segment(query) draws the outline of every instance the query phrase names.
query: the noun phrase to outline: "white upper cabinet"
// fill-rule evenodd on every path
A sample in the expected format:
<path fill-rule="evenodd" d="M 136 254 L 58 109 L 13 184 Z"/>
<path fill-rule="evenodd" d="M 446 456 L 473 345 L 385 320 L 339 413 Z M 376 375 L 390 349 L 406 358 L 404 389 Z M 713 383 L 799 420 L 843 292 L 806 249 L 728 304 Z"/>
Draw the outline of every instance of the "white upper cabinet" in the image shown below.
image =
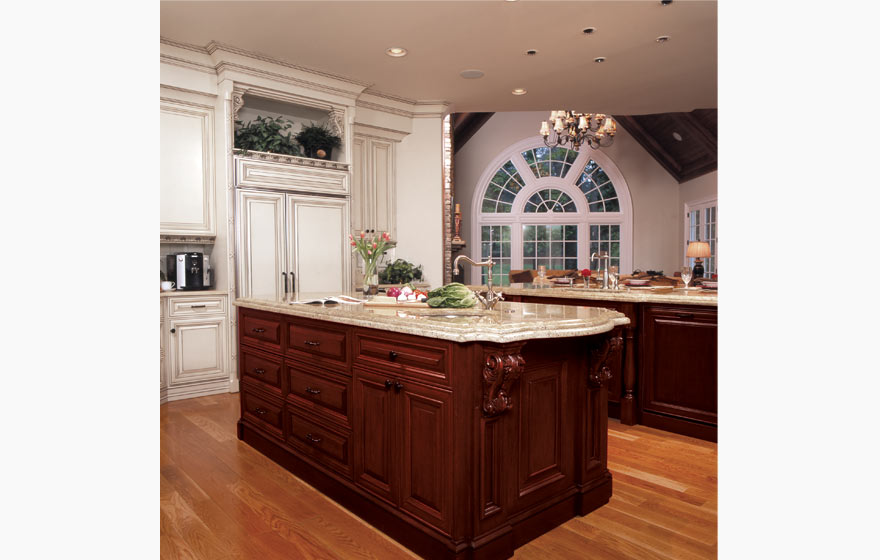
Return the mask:
<path fill-rule="evenodd" d="M 191 103 L 162 98 L 160 105 L 160 234 L 211 236 L 216 235 L 214 189 L 215 178 L 213 139 L 214 131 L 213 108 Z"/>
<path fill-rule="evenodd" d="M 352 233 L 367 230 L 378 232 L 388 232 L 393 240 L 396 240 L 396 231 L 395 160 L 396 142 L 367 136 L 355 135 L 352 144 Z"/>

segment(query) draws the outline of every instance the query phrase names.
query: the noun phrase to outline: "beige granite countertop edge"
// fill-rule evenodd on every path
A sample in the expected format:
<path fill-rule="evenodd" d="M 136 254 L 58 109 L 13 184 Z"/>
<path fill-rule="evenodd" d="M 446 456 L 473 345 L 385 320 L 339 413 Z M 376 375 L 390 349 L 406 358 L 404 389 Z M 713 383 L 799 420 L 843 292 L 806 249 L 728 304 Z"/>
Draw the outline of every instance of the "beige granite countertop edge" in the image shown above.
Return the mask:
<path fill-rule="evenodd" d="M 568 299 L 581 299 L 595 301 L 611 301 L 641 303 L 662 303 L 709 306 L 718 306 L 717 292 L 711 293 L 700 291 L 693 294 L 681 294 L 659 293 L 649 290 L 587 291 L 577 291 L 564 288 L 512 288 L 504 286 L 495 288 L 505 294 L 524 296 L 549 297 Z M 480 286 L 467 286 L 472 289 L 478 289 Z M 485 285 L 481 289 L 486 290 Z"/>

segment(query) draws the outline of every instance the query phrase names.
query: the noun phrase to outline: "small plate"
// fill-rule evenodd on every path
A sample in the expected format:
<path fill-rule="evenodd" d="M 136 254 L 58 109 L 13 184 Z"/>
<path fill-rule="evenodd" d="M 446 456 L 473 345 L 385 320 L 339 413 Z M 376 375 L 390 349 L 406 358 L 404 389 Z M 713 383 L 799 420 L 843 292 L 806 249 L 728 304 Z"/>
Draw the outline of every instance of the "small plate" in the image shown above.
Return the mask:
<path fill-rule="evenodd" d="M 704 288 L 716 289 L 718 285 L 718 281 L 702 281 L 701 284 Z"/>
<path fill-rule="evenodd" d="M 645 279 L 629 279 L 625 281 L 626 284 L 632 286 L 645 286 L 649 285 L 650 281 L 651 280 Z"/>

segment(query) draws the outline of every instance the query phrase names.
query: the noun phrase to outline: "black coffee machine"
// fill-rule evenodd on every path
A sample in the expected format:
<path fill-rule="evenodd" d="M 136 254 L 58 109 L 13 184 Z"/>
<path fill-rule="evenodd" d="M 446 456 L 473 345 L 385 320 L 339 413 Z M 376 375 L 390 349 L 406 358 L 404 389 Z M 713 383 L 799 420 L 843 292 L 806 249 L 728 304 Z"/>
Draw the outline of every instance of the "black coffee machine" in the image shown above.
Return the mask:
<path fill-rule="evenodd" d="M 173 281 L 177 290 L 202 290 L 209 289 L 211 285 L 210 268 L 207 255 L 196 252 L 166 254 L 166 267 L 168 280 Z"/>

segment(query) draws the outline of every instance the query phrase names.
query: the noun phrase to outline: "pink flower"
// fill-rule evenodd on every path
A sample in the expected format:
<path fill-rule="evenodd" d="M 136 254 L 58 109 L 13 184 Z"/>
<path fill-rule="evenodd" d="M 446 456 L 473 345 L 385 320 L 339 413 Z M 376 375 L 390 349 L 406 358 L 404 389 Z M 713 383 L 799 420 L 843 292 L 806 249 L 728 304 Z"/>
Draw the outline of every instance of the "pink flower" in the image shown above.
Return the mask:
<path fill-rule="evenodd" d="M 353 240 L 353 238 L 352 234 L 349 234 L 348 236 L 350 240 Z"/>
<path fill-rule="evenodd" d="M 382 235 L 383 240 L 387 240 L 386 241 L 390 239 L 390 237 L 389 233 L 385 232 L 383 232 Z"/>
<path fill-rule="evenodd" d="M 365 232 L 362 231 L 360 234 L 360 238 L 363 239 L 365 236 Z"/>
<path fill-rule="evenodd" d="M 375 249 L 377 248 L 377 243 L 375 242 L 372 243 L 372 248 Z"/>
<path fill-rule="evenodd" d="M 368 257 L 370 255 L 372 255 L 372 250 L 368 250 L 367 253 Z"/>
<path fill-rule="evenodd" d="M 356 246 L 356 242 L 352 240 L 351 242 L 351 246 Z"/>

